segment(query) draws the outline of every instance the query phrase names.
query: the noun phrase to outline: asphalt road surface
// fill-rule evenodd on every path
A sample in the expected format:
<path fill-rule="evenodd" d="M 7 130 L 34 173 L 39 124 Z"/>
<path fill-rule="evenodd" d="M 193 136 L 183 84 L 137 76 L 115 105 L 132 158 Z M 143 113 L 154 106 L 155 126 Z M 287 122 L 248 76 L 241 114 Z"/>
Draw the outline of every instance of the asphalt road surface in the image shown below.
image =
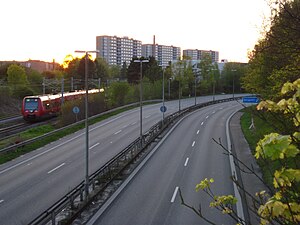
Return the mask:
<path fill-rule="evenodd" d="M 84 167 L 85 136 L 84 129 L 39 149 L 0 166 L 0 223 L 7 225 L 22 225 L 28 223 L 65 195 L 83 180 L 85 172 Z M 89 136 L 90 162 L 89 173 L 91 174 L 103 165 L 139 136 L 139 107 L 115 116 L 89 127 Z M 147 131 L 150 127 L 162 119 L 162 114 L 159 110 L 161 104 L 143 106 L 143 132 Z M 167 109 L 166 116 L 178 110 L 178 101 L 166 102 Z M 181 100 L 181 108 L 185 108 L 194 104 L 194 98 Z M 212 97 L 201 97 L 197 99 L 197 103 L 204 102 L 212 100 Z M 202 161 L 203 164 L 212 163 L 216 161 L 208 156 L 207 161 Z M 223 96 L 216 96 L 216 100 L 232 96 L 221 95 Z M 189 163 L 197 159 L 192 156 Z M 177 137 L 179 141 L 184 133 Z M 161 180 L 157 176 L 158 182 Z"/>
<path fill-rule="evenodd" d="M 218 225 L 225 224 L 236 224 L 233 220 L 220 212 L 209 207 L 211 200 L 203 191 L 195 192 L 195 185 L 205 178 L 214 178 L 215 181 L 212 186 L 213 192 L 217 195 L 230 194 L 234 195 L 233 186 L 232 182 L 230 178 L 231 174 L 228 156 L 224 154 L 221 148 L 212 139 L 220 140 L 225 145 L 227 144 L 226 139 L 225 125 L 227 120 L 231 114 L 241 108 L 240 104 L 236 102 L 229 102 L 210 106 L 199 110 L 189 115 L 179 123 L 177 127 L 169 135 L 146 163 L 102 214 L 98 213 L 89 224 L 122 225 L 142 224 L 145 225 L 162 225 L 209 224 L 201 219 L 191 210 L 181 205 L 178 190 L 181 189 L 185 201 L 192 206 L 198 209 L 200 203 L 203 215 Z"/>

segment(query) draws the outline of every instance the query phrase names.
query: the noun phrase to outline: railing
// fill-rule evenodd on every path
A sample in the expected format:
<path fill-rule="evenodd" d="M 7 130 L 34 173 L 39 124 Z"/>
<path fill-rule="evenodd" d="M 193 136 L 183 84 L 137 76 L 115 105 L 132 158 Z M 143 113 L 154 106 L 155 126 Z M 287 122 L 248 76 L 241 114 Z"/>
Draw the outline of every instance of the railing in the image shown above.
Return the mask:
<path fill-rule="evenodd" d="M 84 120 L 82 120 L 77 122 L 63 127 L 47 133 L 43 135 L 24 141 L 14 144 L 11 145 L 2 149 L 0 149 L 0 154 L 3 153 L 10 152 L 8 151 L 13 151 L 21 147 L 23 147 L 30 144 L 48 137 L 53 135 L 54 134 L 64 130 L 75 126 L 80 124 L 84 123 Z M 112 109 L 96 115 L 94 116 L 89 117 L 89 120 L 94 119 L 100 116 L 108 114 L 116 111 L 122 109 L 139 105 L 139 103 L 134 103 L 130 104 Z M 161 102 L 161 100 L 147 100 L 149 101 L 144 101 L 144 103 L 152 103 Z"/>
<path fill-rule="evenodd" d="M 163 123 L 160 121 L 150 128 L 142 137 L 142 141 L 138 138 L 124 149 L 118 154 L 95 172 L 89 176 L 89 184 L 90 196 L 84 198 L 85 189 L 83 181 L 71 191 L 31 222 L 29 223 L 30 225 L 53 224 L 51 225 L 62 224 L 58 220 L 59 214 L 63 211 L 69 210 L 69 217 L 64 224 L 69 224 L 76 219 L 93 200 L 95 196 L 106 188 L 137 156 L 167 128 L 171 128 L 173 122 L 188 113 L 206 106 L 218 103 L 236 100 L 240 99 L 241 97 L 233 98 L 212 101 L 189 107 L 165 117 Z"/>

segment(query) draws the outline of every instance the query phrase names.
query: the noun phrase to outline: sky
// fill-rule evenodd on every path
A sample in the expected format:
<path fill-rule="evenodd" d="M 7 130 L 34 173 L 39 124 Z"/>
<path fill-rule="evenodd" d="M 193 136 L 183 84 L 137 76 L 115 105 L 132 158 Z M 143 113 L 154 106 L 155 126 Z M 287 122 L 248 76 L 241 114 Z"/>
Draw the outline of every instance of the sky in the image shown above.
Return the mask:
<path fill-rule="evenodd" d="M 127 37 L 142 41 L 142 44 L 151 44 L 155 35 L 157 44 L 166 45 L 171 45 L 185 49 L 194 49 L 219 51 L 220 60 L 225 59 L 231 62 L 248 62 L 247 52 L 252 50 L 261 36 L 262 24 L 270 11 L 266 0 L 153 0 L 146 1 L 133 0 L 1 0 L 0 25 L 0 61 L 14 60 L 18 61 L 35 60 L 52 61 L 54 58 L 56 62 L 62 63 L 65 57 L 70 54 L 81 57 L 73 52 L 77 50 L 96 50 L 96 36 L 107 35 L 112 36 Z"/>

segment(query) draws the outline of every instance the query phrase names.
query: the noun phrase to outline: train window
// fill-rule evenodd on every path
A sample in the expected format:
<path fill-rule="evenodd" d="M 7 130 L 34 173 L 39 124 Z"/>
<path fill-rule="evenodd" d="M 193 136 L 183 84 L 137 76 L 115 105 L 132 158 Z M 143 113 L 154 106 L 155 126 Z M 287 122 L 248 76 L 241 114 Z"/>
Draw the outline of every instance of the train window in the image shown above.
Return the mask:
<path fill-rule="evenodd" d="M 27 98 L 25 101 L 25 107 L 24 105 L 25 110 L 38 110 L 38 99 L 34 98 Z"/>

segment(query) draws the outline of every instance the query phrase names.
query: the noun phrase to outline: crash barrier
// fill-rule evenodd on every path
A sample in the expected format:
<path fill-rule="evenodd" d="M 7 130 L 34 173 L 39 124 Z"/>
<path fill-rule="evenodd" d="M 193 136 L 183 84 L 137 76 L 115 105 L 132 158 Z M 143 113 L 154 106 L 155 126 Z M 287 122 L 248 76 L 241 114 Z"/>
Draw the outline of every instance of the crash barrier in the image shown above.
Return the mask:
<path fill-rule="evenodd" d="M 137 156 L 167 128 L 171 128 L 175 121 L 188 113 L 209 105 L 241 99 L 243 97 L 237 97 L 235 98 L 231 98 L 212 101 L 195 105 L 174 113 L 164 118 L 164 120 L 157 123 L 149 129 L 146 133 L 142 135 L 142 139 L 138 138 L 94 173 L 89 176 L 89 196 L 85 196 L 85 185 L 83 181 L 67 194 L 48 209 L 28 224 L 31 225 L 43 225 L 47 224 L 51 225 L 62 224 L 71 224 L 71 222 L 75 220 L 92 201 L 95 196 L 106 188 Z M 70 212 L 68 218 L 62 218 L 61 213 L 66 211 Z M 65 222 L 61 222 L 62 219 Z"/>
<path fill-rule="evenodd" d="M 77 125 L 82 124 L 86 121 L 84 120 L 82 120 L 71 124 L 55 130 L 34 138 L 11 145 L 2 149 L 0 149 L 0 154 L 3 153 L 9 152 L 10 151 L 14 151 L 25 146 L 35 142 L 51 136 L 66 129 L 73 127 Z M 141 103 L 137 102 L 136 103 L 132 103 L 127 105 L 118 107 L 104 112 L 93 116 L 89 117 L 89 120 L 94 119 L 101 116 L 117 111 L 123 109 L 130 107 L 135 107 L 139 105 Z M 149 100 L 147 101 L 142 102 L 144 103 L 158 103 L 162 101 L 160 100 Z"/>

